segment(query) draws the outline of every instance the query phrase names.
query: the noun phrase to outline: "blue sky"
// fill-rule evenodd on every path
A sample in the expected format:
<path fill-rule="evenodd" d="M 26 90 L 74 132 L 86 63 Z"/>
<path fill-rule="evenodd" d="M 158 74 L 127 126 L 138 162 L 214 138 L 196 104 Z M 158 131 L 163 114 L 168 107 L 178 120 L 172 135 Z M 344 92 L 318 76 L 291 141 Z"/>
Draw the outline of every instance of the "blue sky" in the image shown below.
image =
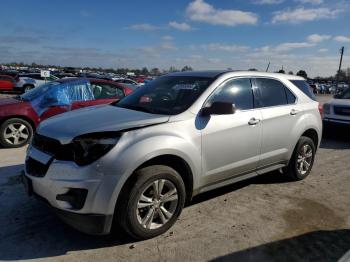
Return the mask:
<path fill-rule="evenodd" d="M 350 67 L 350 22 L 350 3 L 346 0 L 193 0 L 112 1 L 102 0 L 98 1 L 76 0 L 48 1 L 30 0 L 14 1 L 3 2 L 0 9 L 0 63 L 17 62 L 52 64 L 68 66 L 88 66 L 140 68 L 144 66 L 164 69 L 173 66 L 180 68 L 187 64 L 195 69 L 223 69 L 227 68 L 240 69 L 256 68 L 263 71 L 271 60 L 271 70 L 278 70 L 283 66 L 288 71 L 306 70 L 311 76 L 327 76 L 336 73 L 340 47 L 345 45 L 344 67 Z"/>

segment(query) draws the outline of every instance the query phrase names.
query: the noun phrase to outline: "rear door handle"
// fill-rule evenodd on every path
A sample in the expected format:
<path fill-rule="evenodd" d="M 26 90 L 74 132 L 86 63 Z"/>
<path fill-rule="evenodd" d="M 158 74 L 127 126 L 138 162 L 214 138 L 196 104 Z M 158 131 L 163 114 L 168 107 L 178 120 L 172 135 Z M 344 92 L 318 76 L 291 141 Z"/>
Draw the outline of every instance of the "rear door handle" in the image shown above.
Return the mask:
<path fill-rule="evenodd" d="M 261 121 L 259 120 L 261 119 L 251 118 L 248 123 L 250 125 L 255 125 L 259 123 Z"/>
<path fill-rule="evenodd" d="M 293 109 L 290 111 L 290 115 L 297 115 L 299 112 L 299 110 Z"/>

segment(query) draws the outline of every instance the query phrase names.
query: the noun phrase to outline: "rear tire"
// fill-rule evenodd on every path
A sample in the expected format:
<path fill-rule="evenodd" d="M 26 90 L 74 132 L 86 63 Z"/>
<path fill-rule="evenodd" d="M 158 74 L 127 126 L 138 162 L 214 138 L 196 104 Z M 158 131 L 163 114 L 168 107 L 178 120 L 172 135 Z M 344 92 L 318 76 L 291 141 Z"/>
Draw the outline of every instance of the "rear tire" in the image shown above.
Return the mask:
<path fill-rule="evenodd" d="M 122 191 L 120 196 L 121 200 L 119 206 L 116 211 L 118 221 L 122 228 L 132 237 L 140 240 L 152 238 L 165 232 L 175 223 L 183 208 L 186 196 L 184 183 L 178 172 L 168 166 L 154 165 L 137 170 L 134 175 L 136 179 L 127 189 Z"/>
<path fill-rule="evenodd" d="M 30 123 L 29 123 L 25 120 L 18 118 L 13 118 L 5 121 L 1 124 L 0 129 L 0 145 L 6 148 L 16 148 L 21 147 L 29 143 L 31 140 L 33 136 L 33 129 Z"/>
<path fill-rule="evenodd" d="M 305 179 L 310 173 L 314 162 L 316 149 L 315 144 L 311 138 L 302 136 L 299 140 L 296 146 L 291 159 L 288 165 L 284 170 L 284 171 L 291 180 L 296 181 Z"/>

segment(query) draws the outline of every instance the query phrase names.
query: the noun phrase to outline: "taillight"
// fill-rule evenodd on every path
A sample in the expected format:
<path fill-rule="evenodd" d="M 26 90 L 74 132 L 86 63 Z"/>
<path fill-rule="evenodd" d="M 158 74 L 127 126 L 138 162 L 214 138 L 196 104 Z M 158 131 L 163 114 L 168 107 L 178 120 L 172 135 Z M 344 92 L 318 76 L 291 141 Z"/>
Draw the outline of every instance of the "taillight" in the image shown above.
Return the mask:
<path fill-rule="evenodd" d="M 318 109 L 321 116 L 322 119 L 324 115 L 323 107 L 320 103 L 318 105 Z"/>

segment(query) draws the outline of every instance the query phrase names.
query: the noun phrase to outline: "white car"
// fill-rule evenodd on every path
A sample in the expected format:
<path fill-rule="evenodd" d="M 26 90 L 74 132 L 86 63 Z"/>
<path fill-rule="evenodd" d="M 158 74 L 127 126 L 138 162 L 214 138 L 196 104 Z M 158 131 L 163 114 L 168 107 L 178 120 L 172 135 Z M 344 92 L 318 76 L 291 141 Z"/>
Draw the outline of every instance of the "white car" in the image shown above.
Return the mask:
<path fill-rule="evenodd" d="M 112 78 L 112 80 L 119 83 L 130 84 L 135 85 L 139 85 L 139 83 L 131 79 L 125 78 Z"/>
<path fill-rule="evenodd" d="M 164 233 L 177 221 L 185 202 L 190 202 L 192 197 L 206 191 L 279 169 L 292 180 L 302 180 L 310 174 L 322 135 L 322 121 L 318 106 L 305 79 L 292 75 L 252 72 L 206 71 L 174 73 L 162 76 L 142 87 L 115 104 L 72 111 L 43 121 L 37 131 L 27 152 L 24 181 L 28 195 L 33 194 L 48 203 L 64 221 L 81 231 L 92 234 L 109 234 L 113 224 L 120 226 L 135 239 L 147 239 Z M 221 213 L 215 214 L 220 221 Z"/>
<path fill-rule="evenodd" d="M 328 123 L 333 124 L 341 124 L 350 125 L 350 88 L 348 88 L 340 94 L 334 96 L 334 99 L 323 105 L 323 113 L 324 115 L 323 120 L 326 125 Z"/>
<path fill-rule="evenodd" d="M 44 84 L 48 82 L 58 80 L 59 78 L 55 76 L 51 75 L 51 76 L 45 79 L 46 78 L 42 77 L 40 73 L 29 73 L 27 74 L 20 74 L 19 76 L 19 80 L 16 85 L 17 88 L 23 90 L 23 92 L 25 92 L 36 87 Z"/>

